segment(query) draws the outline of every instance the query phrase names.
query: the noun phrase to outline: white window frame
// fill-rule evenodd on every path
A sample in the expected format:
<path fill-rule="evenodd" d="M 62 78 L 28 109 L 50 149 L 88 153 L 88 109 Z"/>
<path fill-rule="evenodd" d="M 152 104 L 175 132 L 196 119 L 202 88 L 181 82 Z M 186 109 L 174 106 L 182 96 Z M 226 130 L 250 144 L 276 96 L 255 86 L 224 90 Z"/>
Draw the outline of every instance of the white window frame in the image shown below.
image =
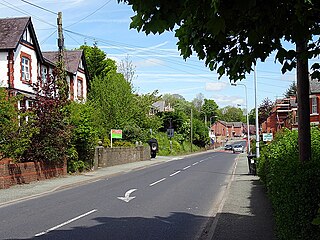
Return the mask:
<path fill-rule="evenodd" d="M 311 100 L 312 104 L 310 105 L 312 105 L 311 109 L 311 113 L 314 114 L 318 113 L 317 104 L 317 99 L 318 98 L 314 97 L 310 99 L 313 99 Z"/>
<path fill-rule="evenodd" d="M 46 66 L 42 66 L 41 69 L 41 76 L 42 82 L 43 84 L 47 83 L 48 74 L 48 70 Z"/>
<path fill-rule="evenodd" d="M 26 57 L 22 56 L 21 61 L 21 68 L 22 80 L 26 81 L 30 81 L 30 59 Z"/>

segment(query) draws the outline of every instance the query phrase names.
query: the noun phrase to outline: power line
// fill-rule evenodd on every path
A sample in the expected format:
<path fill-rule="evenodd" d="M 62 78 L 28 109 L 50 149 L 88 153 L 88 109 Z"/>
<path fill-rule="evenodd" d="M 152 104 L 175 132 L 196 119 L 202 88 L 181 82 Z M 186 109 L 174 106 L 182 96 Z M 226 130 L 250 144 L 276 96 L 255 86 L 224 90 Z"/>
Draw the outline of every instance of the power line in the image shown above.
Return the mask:
<path fill-rule="evenodd" d="M 48 22 L 28 12 L 18 7 L 17 7 L 10 3 L 4 0 L 1 0 L 7 4 L 5 4 L 0 2 L 0 4 L 9 8 L 16 11 L 24 14 L 27 15 L 31 16 L 39 21 L 40 21 L 54 27 L 56 27 L 55 25 Z"/>
<path fill-rule="evenodd" d="M 48 37 L 41 41 L 41 45 L 42 44 L 48 40 L 51 36 L 57 32 L 57 30 L 55 30 L 55 31 L 51 33 Z"/>
<path fill-rule="evenodd" d="M 40 6 L 32 3 L 25 0 L 21 0 L 21 1 L 33 6 L 48 12 L 53 14 L 55 15 L 59 14 L 50 10 Z"/>
<path fill-rule="evenodd" d="M 111 0 L 108 1 L 101 6 L 97 9 L 85 17 L 72 24 L 71 24 L 66 27 L 69 27 L 77 24 L 91 16 L 97 12 L 111 2 Z"/>

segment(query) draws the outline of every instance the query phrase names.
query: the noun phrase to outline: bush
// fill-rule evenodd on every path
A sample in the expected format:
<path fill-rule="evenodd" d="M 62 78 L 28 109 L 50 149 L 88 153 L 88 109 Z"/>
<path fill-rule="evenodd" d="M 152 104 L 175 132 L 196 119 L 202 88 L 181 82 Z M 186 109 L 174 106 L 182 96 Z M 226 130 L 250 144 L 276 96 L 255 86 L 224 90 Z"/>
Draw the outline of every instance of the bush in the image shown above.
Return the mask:
<path fill-rule="evenodd" d="M 274 214 L 277 228 L 277 232 L 279 239 L 320 239 L 320 228 L 312 224 L 313 219 L 315 218 L 320 200 L 320 170 L 320 152 L 319 148 L 320 140 L 320 130 L 317 128 L 312 130 L 312 159 L 304 164 L 300 162 L 298 156 L 298 138 L 297 131 L 293 131 L 285 130 L 277 135 L 273 141 L 262 149 L 258 164 L 258 173 L 262 180 L 265 184 L 274 209 Z"/>

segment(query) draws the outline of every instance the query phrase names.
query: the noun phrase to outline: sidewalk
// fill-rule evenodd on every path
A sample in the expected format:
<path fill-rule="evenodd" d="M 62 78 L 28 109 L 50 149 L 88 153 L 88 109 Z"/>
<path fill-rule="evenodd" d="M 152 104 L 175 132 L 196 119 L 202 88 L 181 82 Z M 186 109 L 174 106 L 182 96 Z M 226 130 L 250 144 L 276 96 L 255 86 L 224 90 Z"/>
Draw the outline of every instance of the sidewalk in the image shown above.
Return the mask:
<path fill-rule="evenodd" d="M 266 195 L 266 189 L 259 180 L 259 177 L 248 174 L 247 154 L 240 154 L 236 166 L 235 173 L 231 182 L 229 183 L 227 191 L 223 201 L 211 227 L 211 232 L 212 240 L 234 240 L 238 239 L 253 240 L 271 240 L 276 239 L 275 235 L 274 224 L 271 205 Z"/>

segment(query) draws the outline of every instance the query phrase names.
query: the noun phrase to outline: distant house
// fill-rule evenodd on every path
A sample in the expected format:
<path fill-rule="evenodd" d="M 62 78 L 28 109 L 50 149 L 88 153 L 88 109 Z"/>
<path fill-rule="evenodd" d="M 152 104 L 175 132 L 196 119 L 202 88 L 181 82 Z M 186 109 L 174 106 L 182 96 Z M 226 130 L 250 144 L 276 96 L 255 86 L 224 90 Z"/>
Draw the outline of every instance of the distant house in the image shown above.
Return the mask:
<path fill-rule="evenodd" d="M 262 133 L 271 133 L 275 134 L 278 130 L 284 127 L 291 129 L 293 129 L 297 128 L 297 107 L 296 98 L 297 97 L 293 96 L 289 98 L 277 99 L 266 121 L 261 124 L 261 127 Z"/>
<path fill-rule="evenodd" d="M 24 100 L 18 103 L 18 107 L 24 104 L 27 109 L 33 100 L 35 93 L 32 84 L 39 83 L 41 87 L 52 74 L 57 61 L 57 52 L 41 52 L 31 19 L 30 17 L 20 17 L 18 18 L 8 18 L 0 19 L 0 87 L 6 88 L 11 96 L 21 94 L 25 96 Z M 84 56 L 82 51 L 65 51 L 64 56 L 64 60 L 66 64 L 67 77 L 67 81 L 69 85 L 70 99 L 78 101 L 87 99 L 87 86 L 88 76 Z"/>
<path fill-rule="evenodd" d="M 213 135 L 216 140 L 214 141 L 224 141 L 227 139 L 231 139 L 239 137 L 243 137 L 245 134 L 245 132 L 246 128 L 244 128 L 244 124 L 241 122 L 227 122 L 219 120 L 218 120 L 211 126 L 210 131 L 211 129 L 211 134 L 210 134 L 212 137 Z"/>
<path fill-rule="evenodd" d="M 149 114 L 150 115 L 154 115 L 160 112 L 171 112 L 175 110 L 170 106 L 170 104 L 169 102 L 167 106 L 166 103 L 166 102 L 162 100 L 160 101 L 158 101 L 152 104 Z"/>
<path fill-rule="evenodd" d="M 289 98 L 277 99 L 273 108 L 268 117 L 266 121 L 261 124 L 261 128 L 263 133 L 272 133 L 274 134 L 282 128 L 294 129 L 298 129 L 298 107 L 297 103 L 296 96 L 293 96 Z M 317 80 L 311 80 L 311 78 L 309 82 L 310 84 L 310 92 L 309 96 L 310 102 L 309 100 L 310 108 L 310 126 L 319 126 L 320 118 L 320 82 Z"/>

